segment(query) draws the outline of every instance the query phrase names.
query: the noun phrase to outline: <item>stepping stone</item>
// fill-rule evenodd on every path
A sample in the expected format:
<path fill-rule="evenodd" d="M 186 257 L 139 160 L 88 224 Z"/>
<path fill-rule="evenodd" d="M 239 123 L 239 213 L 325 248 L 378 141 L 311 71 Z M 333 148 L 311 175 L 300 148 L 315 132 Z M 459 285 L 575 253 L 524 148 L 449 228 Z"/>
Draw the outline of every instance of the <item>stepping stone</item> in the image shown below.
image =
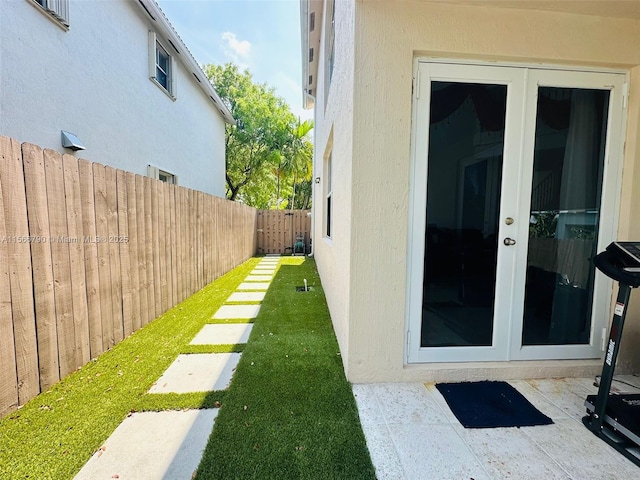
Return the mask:
<path fill-rule="evenodd" d="M 237 290 L 267 290 L 269 287 L 270 283 L 268 282 L 243 282 L 245 283 L 241 283 L 238 287 Z"/>
<path fill-rule="evenodd" d="M 246 343 L 253 328 L 252 324 L 245 323 L 243 324 L 210 324 L 204 325 L 202 329 L 189 344 L 194 345 L 232 345 Z"/>
<path fill-rule="evenodd" d="M 259 282 L 267 282 L 272 280 L 274 276 L 270 275 L 261 275 L 249 274 L 245 279 L 246 282 L 250 282 L 254 281 Z"/>
<path fill-rule="evenodd" d="M 156 383 L 150 388 L 149 393 L 184 393 L 223 390 L 227 388 L 231 380 L 234 371 L 239 361 L 241 354 L 237 353 L 219 353 L 215 354 L 181 354 L 169 367 Z"/>
<path fill-rule="evenodd" d="M 249 319 L 254 318 L 257 316 L 260 309 L 260 305 L 222 305 L 218 310 L 213 317 L 215 319 Z"/>
<path fill-rule="evenodd" d="M 102 448 L 95 453 L 76 476 L 74 480 L 113 479 L 111 478 L 146 480 L 171 479 L 190 479 L 198 466 L 214 424 L 219 409 L 203 409 L 201 410 L 146 412 L 134 413 L 125 419 L 105 442 Z"/>
<path fill-rule="evenodd" d="M 259 302 L 263 301 L 266 294 L 266 292 L 233 292 L 227 299 L 224 303 L 233 302 Z"/>
<path fill-rule="evenodd" d="M 250 275 L 273 275 L 277 272 L 276 271 L 275 269 L 255 269 L 250 272 Z"/>

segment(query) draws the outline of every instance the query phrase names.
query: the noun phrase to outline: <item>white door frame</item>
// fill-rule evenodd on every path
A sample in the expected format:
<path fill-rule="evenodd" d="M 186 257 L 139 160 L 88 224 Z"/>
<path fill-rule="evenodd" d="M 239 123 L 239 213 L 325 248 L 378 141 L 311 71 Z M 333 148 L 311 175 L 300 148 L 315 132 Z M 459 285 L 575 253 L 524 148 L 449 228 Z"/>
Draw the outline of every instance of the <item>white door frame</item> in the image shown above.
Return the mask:
<path fill-rule="evenodd" d="M 600 210 L 614 215 L 601 215 L 598 251 L 614 240 L 618 218 L 625 117 L 624 92 L 628 74 L 617 71 L 599 71 L 507 64 L 503 65 L 416 59 L 414 73 L 413 118 L 411 153 L 411 175 L 406 313 L 406 357 L 407 363 L 522 360 L 529 359 L 596 358 L 601 356 L 601 332 L 608 322 L 612 282 L 597 274 L 595 282 L 590 345 L 533 346 L 521 347 L 528 238 L 528 221 L 517 221 L 512 225 L 506 225 L 502 220 L 507 217 L 528 220 L 536 120 L 537 86 L 543 86 L 609 89 L 610 93 L 602 196 Z M 427 173 L 431 81 L 448 81 L 508 85 L 504 144 L 502 185 L 497 263 L 493 342 L 489 347 L 420 347 L 426 223 Z M 507 236 L 516 239 L 518 248 L 504 247 L 501 240 Z"/>

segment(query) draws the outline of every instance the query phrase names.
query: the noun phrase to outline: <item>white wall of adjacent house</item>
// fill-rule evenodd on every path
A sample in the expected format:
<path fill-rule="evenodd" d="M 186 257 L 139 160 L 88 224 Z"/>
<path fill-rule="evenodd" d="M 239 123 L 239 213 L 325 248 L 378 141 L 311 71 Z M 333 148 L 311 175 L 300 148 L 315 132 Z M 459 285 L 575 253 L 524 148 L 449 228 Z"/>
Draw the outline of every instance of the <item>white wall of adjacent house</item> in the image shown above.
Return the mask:
<path fill-rule="evenodd" d="M 149 32 L 151 23 L 137 3 L 123 0 L 93 2 L 69 0 L 69 29 L 64 29 L 31 0 L 0 1 L 0 134 L 146 176 L 150 165 L 177 176 L 180 185 L 220 196 L 225 194 L 224 120 L 209 98 L 198 86 L 197 79 L 178 62 L 174 60 L 175 100 L 150 79 L 149 54 Z M 76 152 L 61 147 L 62 130 L 73 133 L 87 149 Z M 161 40 L 174 59 L 178 56 L 166 42 Z"/>
<path fill-rule="evenodd" d="M 336 35 L 336 68 L 325 106 L 321 72 L 316 103 L 316 177 L 333 131 L 333 221 L 331 241 L 323 238 L 322 188 L 316 185 L 314 248 L 348 378 L 351 382 L 470 380 L 477 378 L 534 378 L 564 375 L 590 375 L 600 370 L 601 361 L 536 361 L 406 365 L 406 318 L 412 130 L 412 81 L 415 58 L 434 58 L 531 64 L 550 64 L 622 69 L 629 72 L 630 88 L 622 184 L 619 201 L 618 238 L 633 239 L 640 237 L 637 207 L 640 203 L 640 146 L 637 141 L 640 122 L 640 49 L 640 21 L 634 19 L 428 2 L 337 2 Z M 628 369 L 640 367 L 636 348 L 640 332 L 640 309 L 637 302 L 627 316 L 627 348 L 623 350 L 618 364 Z"/>

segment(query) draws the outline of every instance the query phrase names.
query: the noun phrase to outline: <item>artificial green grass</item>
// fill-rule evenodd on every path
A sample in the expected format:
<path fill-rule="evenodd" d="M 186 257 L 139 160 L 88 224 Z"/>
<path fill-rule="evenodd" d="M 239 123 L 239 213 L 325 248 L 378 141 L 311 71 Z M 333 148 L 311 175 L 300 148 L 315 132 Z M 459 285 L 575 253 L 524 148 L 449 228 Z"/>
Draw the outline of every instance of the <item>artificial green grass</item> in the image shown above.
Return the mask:
<path fill-rule="evenodd" d="M 0 479 L 17 479 L 58 480 L 72 478 L 122 421 L 131 411 L 213 407 L 224 400 L 226 392 L 178 395 L 145 395 L 148 390 L 180 353 L 197 353 L 189 343 L 242 281 L 259 260 L 251 259 L 209 285 L 63 380 L 33 399 L 21 408 L 0 420 Z"/>
<path fill-rule="evenodd" d="M 375 479 L 375 473 L 366 446 L 353 395 L 344 374 L 341 358 L 314 261 L 282 257 L 280 268 L 268 291 L 217 418 L 197 474 L 198 480 L 223 479 L 315 479 Z M 314 290 L 306 292 L 296 292 L 296 286 L 303 286 L 305 277 Z M 294 261 L 299 265 L 285 265 Z"/>

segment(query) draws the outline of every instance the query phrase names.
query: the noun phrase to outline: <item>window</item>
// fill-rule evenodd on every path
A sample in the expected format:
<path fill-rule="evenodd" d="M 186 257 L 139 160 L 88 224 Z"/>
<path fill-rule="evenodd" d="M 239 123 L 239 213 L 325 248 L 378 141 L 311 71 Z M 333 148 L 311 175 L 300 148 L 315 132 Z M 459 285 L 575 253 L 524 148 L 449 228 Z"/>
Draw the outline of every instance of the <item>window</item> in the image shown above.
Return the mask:
<path fill-rule="evenodd" d="M 327 18 L 331 18 L 331 21 L 327 28 L 325 51 L 325 89 L 324 87 L 325 105 L 326 106 L 329 91 L 333 73 L 335 60 L 335 0 L 334 0 L 328 4 Z"/>
<path fill-rule="evenodd" d="M 333 0 L 331 8 L 331 20 L 329 42 L 328 69 L 329 71 L 329 84 L 331 81 L 334 67 L 335 57 L 335 0 Z"/>
<path fill-rule="evenodd" d="M 69 0 L 32 0 L 32 3 L 36 4 L 40 8 L 51 18 L 64 27 L 65 29 L 69 27 Z"/>
<path fill-rule="evenodd" d="M 324 174 L 325 178 L 325 210 L 324 214 L 325 218 L 325 236 L 331 239 L 332 231 L 332 153 L 329 153 L 329 155 L 326 159 L 325 162 Z"/>
<path fill-rule="evenodd" d="M 177 185 L 178 183 L 178 177 L 174 174 L 170 173 L 152 165 L 148 165 L 148 177 L 156 179 L 162 181 L 166 183 Z"/>
<path fill-rule="evenodd" d="M 149 56 L 150 60 L 149 64 L 151 80 L 164 90 L 172 99 L 176 99 L 175 90 L 173 59 L 166 48 L 159 41 L 155 33 L 150 31 L 149 34 Z"/>

